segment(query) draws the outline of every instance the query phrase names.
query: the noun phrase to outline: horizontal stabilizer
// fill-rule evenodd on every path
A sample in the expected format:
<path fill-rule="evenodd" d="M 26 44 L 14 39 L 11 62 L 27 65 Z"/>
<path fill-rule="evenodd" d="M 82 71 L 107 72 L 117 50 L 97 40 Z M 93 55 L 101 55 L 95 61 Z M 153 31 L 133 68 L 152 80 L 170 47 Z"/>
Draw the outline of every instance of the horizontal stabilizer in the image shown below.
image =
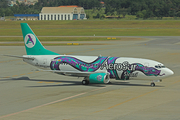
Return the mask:
<path fill-rule="evenodd" d="M 12 57 L 25 59 L 29 59 L 34 60 L 36 58 L 30 57 L 19 56 L 11 55 L 2 55 L 5 56 Z"/>

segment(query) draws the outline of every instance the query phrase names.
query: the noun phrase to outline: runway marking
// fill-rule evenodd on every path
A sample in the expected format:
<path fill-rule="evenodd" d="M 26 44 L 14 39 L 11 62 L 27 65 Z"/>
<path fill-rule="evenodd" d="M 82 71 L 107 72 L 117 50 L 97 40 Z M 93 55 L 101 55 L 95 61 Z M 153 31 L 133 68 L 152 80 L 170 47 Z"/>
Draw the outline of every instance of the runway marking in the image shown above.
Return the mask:
<path fill-rule="evenodd" d="M 11 77 L 15 77 L 19 75 L 14 75 Z"/>
<path fill-rule="evenodd" d="M 6 78 L 10 78 L 10 76 L 5 76 L 7 77 L 3 77 Z"/>
<path fill-rule="evenodd" d="M 167 86 L 168 87 L 172 85 L 176 84 L 180 82 L 180 80 L 179 80 L 177 81 L 176 81 L 172 83 Z"/>
<path fill-rule="evenodd" d="M 180 53 L 169 53 L 169 55 L 179 55 Z"/>
<path fill-rule="evenodd" d="M 160 89 L 156 89 L 152 91 L 146 93 L 133 98 L 128 100 L 115 105 L 108 108 L 109 109 L 116 107 L 124 103 L 127 103 L 128 102 L 136 99 L 144 96 L 159 90 Z"/>
<path fill-rule="evenodd" d="M 100 112 L 111 109 L 115 107 L 119 106 L 123 104 L 131 101 L 144 96 L 159 90 L 160 89 L 155 89 L 155 90 L 148 92 L 144 94 L 138 96 L 125 101 L 117 104 L 109 107 L 105 109 L 101 110 L 91 113 L 92 114 Z"/>
<path fill-rule="evenodd" d="M 0 120 L 2 118 L 5 118 L 15 115 L 25 112 L 35 109 L 49 105 L 53 104 L 67 100 L 77 97 L 84 95 L 88 93 L 96 91 L 107 88 L 107 87 L 103 87 L 101 88 L 100 88 L 86 92 L 85 92 L 75 95 L 65 98 L 55 101 L 41 105 L 31 108 L 21 111 L 14 113 L 9 114 L 2 116 L 0 116 Z M 107 86 L 109 87 L 111 86 Z"/>
<path fill-rule="evenodd" d="M 111 85 L 104 87 L 93 90 L 89 91 L 90 92 L 98 91 L 99 90 L 104 89 L 108 87 L 109 87 L 113 86 Z M 73 119 L 76 119 L 81 117 L 82 116 L 77 116 L 72 118 L 69 120 Z M 95 113 L 90 113 L 90 115 L 93 114 Z"/>
<path fill-rule="evenodd" d="M 20 74 L 20 76 L 25 75 L 27 74 Z"/>
<path fill-rule="evenodd" d="M 55 83 L 53 82 L 47 82 L 49 81 L 45 82 L 45 83 L 49 84 L 50 83 Z"/>
<path fill-rule="evenodd" d="M 32 74 L 34 72 L 28 72 L 30 73 L 26 73 L 28 74 Z"/>
<path fill-rule="evenodd" d="M 39 72 L 40 71 L 38 71 L 34 72 L 24 73 L 23 74 L 17 75 L 15 76 L 20 76 L 24 75 L 31 74 Z"/>
<path fill-rule="evenodd" d="M 175 81 L 174 83 L 171 84 L 175 84 L 180 82 L 180 80 L 179 81 Z"/>
<path fill-rule="evenodd" d="M 45 106 L 52 104 L 53 104 L 64 101 L 70 99 L 80 96 L 81 96 L 87 93 L 87 92 L 83 93 L 82 93 L 72 96 L 62 99 L 48 103 L 38 106 L 28 109 L 14 113 L 3 116 L 0 117 L 0 119 L 3 118 L 9 117 L 15 115 L 25 112 L 27 112 L 27 111 L 39 108 Z"/>
<path fill-rule="evenodd" d="M 40 83 L 44 83 L 42 82 L 37 82 Z"/>

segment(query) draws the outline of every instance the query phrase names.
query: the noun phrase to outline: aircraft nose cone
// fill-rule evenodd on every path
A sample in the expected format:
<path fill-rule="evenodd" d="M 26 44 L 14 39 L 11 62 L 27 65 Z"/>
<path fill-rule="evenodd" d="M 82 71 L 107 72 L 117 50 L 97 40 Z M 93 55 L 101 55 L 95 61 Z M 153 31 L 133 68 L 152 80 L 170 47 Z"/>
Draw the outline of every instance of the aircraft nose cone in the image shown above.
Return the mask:
<path fill-rule="evenodd" d="M 168 69 L 167 70 L 166 74 L 169 76 L 173 75 L 174 73 L 172 70 Z"/>
<path fill-rule="evenodd" d="M 169 74 L 173 75 L 174 73 L 171 69 L 170 71 L 171 73 Z"/>

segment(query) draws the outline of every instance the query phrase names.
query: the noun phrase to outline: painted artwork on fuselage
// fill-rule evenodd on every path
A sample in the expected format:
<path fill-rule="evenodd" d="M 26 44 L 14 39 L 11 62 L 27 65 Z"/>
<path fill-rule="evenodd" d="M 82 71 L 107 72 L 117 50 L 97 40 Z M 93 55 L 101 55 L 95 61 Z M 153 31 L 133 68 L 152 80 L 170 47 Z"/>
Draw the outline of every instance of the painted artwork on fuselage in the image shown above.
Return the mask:
<path fill-rule="evenodd" d="M 65 56 L 60 56 L 55 58 L 51 61 L 50 66 L 52 70 L 61 70 L 61 65 L 68 65 L 79 71 L 84 72 L 95 72 L 99 70 L 105 70 L 110 73 L 110 78 L 113 78 L 121 80 L 127 80 L 131 77 L 137 77 L 139 73 L 140 72 L 142 72 L 145 76 L 162 76 L 165 74 L 161 75 L 160 75 L 161 71 L 153 67 L 144 66 L 143 64 L 139 63 L 130 63 L 127 61 L 118 62 L 116 61 L 120 61 L 121 58 L 119 57 L 102 57 L 100 56 L 93 60 L 93 62 L 87 62 L 80 59 L 77 58 L 79 57 Z"/>

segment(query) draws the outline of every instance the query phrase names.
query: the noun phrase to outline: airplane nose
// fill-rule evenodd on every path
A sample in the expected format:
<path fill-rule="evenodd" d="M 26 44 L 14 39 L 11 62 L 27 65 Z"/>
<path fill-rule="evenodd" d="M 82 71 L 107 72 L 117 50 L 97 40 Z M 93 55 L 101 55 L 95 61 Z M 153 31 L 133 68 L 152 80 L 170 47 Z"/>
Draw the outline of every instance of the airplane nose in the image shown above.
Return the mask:
<path fill-rule="evenodd" d="M 171 70 L 167 68 L 166 73 L 167 76 L 170 76 L 174 74 L 175 73 Z"/>

